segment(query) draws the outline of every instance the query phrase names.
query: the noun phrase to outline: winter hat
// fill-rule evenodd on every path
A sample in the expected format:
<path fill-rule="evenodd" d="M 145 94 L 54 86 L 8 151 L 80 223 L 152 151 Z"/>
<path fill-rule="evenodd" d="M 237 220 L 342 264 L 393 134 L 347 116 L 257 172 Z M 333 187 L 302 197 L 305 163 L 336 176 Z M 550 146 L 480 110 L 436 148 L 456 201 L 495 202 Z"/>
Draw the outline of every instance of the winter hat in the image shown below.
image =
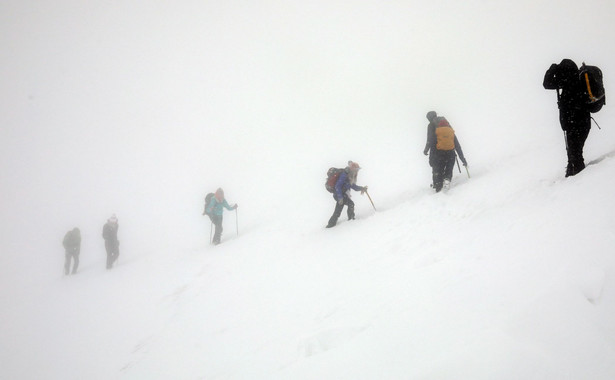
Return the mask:
<path fill-rule="evenodd" d="M 348 167 L 352 170 L 356 170 L 354 171 L 361 169 L 361 168 L 358 163 L 352 161 L 348 161 Z"/>
<path fill-rule="evenodd" d="M 567 59 L 563 59 L 558 66 L 559 72 L 558 74 L 565 78 L 567 78 L 576 79 L 578 72 L 578 68 L 576 64 L 573 60 Z"/>
<path fill-rule="evenodd" d="M 114 214 L 107 220 L 112 223 L 117 223 L 118 221 L 118 220 L 115 214 Z"/>
<path fill-rule="evenodd" d="M 431 122 L 437 115 L 436 111 L 429 111 L 426 115 L 427 120 Z"/>

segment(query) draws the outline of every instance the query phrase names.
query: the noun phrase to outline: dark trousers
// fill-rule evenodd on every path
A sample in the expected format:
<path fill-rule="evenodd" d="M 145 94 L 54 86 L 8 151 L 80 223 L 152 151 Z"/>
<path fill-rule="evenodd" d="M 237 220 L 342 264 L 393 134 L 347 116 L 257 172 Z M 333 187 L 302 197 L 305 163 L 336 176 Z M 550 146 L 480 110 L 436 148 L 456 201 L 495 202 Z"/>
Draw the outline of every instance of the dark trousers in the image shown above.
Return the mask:
<path fill-rule="evenodd" d="M 119 255 L 119 241 L 105 241 L 105 247 L 107 255 L 107 260 L 106 267 L 107 269 L 111 269 L 115 261 L 118 259 Z"/>
<path fill-rule="evenodd" d="M 341 215 L 344 206 L 347 205 L 347 211 L 348 219 L 351 220 L 355 218 L 354 203 L 347 194 L 343 194 L 343 201 L 341 205 L 336 199 L 336 205 L 333 214 L 330 219 L 328 223 L 327 227 L 332 227 L 336 225 L 338 219 Z M 334 197 L 335 200 L 335 194 Z"/>
<path fill-rule="evenodd" d="M 65 252 L 65 263 L 64 265 L 65 275 L 68 275 L 70 272 L 71 258 L 73 262 L 73 266 L 72 273 L 75 274 L 79 265 L 79 250 L 76 248 L 68 248 Z"/>
<path fill-rule="evenodd" d="M 567 154 L 568 163 L 566 171 L 566 177 L 575 175 L 585 168 L 583 153 L 583 148 L 591 127 L 591 121 L 590 114 L 586 111 L 573 109 L 571 110 L 560 110 L 560 123 L 565 134 Z"/>
<path fill-rule="evenodd" d="M 214 224 L 215 228 L 214 236 L 212 242 L 212 243 L 216 245 L 220 243 L 221 237 L 223 230 L 223 225 L 222 227 L 223 218 L 220 214 L 220 216 L 216 215 L 209 215 L 211 222 Z"/>
<path fill-rule="evenodd" d="M 452 175 L 455 164 L 455 159 L 456 155 L 454 150 L 448 151 L 443 151 L 435 150 L 430 157 L 430 164 L 432 167 L 432 177 L 434 189 L 438 192 L 442 189 L 444 180 L 452 181 Z"/>

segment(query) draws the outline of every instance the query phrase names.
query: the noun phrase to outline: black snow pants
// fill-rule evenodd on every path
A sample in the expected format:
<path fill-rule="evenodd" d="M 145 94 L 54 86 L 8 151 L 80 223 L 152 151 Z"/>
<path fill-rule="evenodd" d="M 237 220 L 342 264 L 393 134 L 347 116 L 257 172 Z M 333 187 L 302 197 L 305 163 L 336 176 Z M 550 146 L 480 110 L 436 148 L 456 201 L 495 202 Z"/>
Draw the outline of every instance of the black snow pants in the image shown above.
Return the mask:
<path fill-rule="evenodd" d="M 334 194 L 333 198 L 337 201 L 335 207 L 333 214 L 329 220 L 327 227 L 329 228 L 335 226 L 339 217 L 340 217 L 344 206 L 348 206 L 347 211 L 348 220 L 355 219 L 355 214 L 354 209 L 355 205 L 348 195 L 349 194 L 343 194 L 343 200 L 342 204 L 339 203 Z"/>
<path fill-rule="evenodd" d="M 107 260 L 106 267 L 107 269 L 111 269 L 115 261 L 118 259 L 119 255 L 119 241 L 115 241 L 105 240 L 105 247 L 107 255 Z"/>
<path fill-rule="evenodd" d="M 577 109 L 560 109 L 560 123 L 565 135 L 568 163 L 566 171 L 566 177 L 576 175 L 585 168 L 583 153 L 583 148 L 591 127 L 591 117 L 589 112 Z"/>
<path fill-rule="evenodd" d="M 215 230 L 212 242 L 212 244 L 216 245 L 220 244 L 221 237 L 223 230 L 223 218 L 220 214 L 220 216 L 216 215 L 209 215 L 211 221 L 214 225 L 215 226 Z"/>
<path fill-rule="evenodd" d="M 433 186 L 436 192 L 438 192 L 442 189 L 444 180 L 451 181 L 454 167 L 456 154 L 454 150 L 447 151 L 439 150 L 434 150 L 430 157 L 430 164 L 432 168 L 432 172 Z"/>
<path fill-rule="evenodd" d="M 65 251 L 65 262 L 64 267 L 65 275 L 68 275 L 70 272 L 71 260 L 72 258 L 73 264 L 72 274 L 75 274 L 79 265 L 79 250 L 76 246 L 71 248 L 67 248 Z"/>

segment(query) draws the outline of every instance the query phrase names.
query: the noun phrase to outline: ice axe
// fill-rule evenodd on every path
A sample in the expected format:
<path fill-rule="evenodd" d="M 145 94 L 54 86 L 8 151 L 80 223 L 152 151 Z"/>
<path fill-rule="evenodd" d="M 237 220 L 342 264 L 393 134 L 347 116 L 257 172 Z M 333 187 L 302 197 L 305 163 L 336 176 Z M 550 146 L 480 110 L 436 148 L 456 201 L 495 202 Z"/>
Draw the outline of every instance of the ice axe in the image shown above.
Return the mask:
<path fill-rule="evenodd" d="M 458 167 L 460 174 L 461 172 L 459 161 L 457 156 L 455 156 L 455 157 Z M 464 165 L 465 168 L 469 179 L 470 178 L 471 178 L 467 165 Z"/>
<path fill-rule="evenodd" d="M 369 200 L 372 205 L 372 206 L 374 209 L 374 211 L 377 211 L 373 202 L 371 198 L 371 197 L 367 191 L 368 190 L 363 191 L 367 194 Z"/>

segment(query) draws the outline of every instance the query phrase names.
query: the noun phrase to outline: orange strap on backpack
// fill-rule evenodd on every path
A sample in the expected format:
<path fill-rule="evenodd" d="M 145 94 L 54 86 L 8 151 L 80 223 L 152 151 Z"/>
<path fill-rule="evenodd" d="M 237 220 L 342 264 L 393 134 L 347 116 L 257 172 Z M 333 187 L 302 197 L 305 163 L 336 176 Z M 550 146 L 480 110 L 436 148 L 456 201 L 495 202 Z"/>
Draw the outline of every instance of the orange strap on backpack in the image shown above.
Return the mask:
<path fill-rule="evenodd" d="M 588 73 L 587 72 L 583 75 L 585 76 L 585 80 L 589 96 L 590 96 L 590 100 L 593 102 L 597 100 L 597 98 L 593 96 L 591 89 L 591 87 L 589 81 Z"/>

